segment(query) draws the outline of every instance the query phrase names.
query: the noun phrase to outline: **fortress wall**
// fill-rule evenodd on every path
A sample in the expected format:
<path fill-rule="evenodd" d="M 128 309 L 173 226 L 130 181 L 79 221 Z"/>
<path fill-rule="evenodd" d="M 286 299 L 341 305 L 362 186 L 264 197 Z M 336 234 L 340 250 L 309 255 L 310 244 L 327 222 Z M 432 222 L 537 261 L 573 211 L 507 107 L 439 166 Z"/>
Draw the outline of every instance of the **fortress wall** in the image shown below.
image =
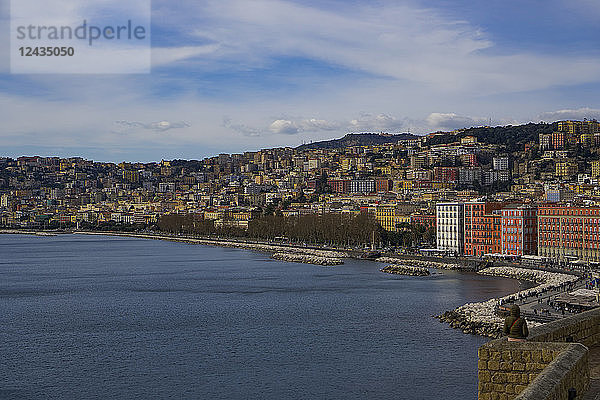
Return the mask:
<path fill-rule="evenodd" d="M 588 347 L 600 344 L 600 308 L 539 326 L 531 329 L 530 337 L 527 342 L 508 342 L 506 338 L 493 340 L 480 347 L 478 352 L 479 400 L 567 400 L 569 389 L 574 388 L 579 396 L 585 392 L 589 384 Z M 576 343 L 566 342 L 569 337 Z"/>

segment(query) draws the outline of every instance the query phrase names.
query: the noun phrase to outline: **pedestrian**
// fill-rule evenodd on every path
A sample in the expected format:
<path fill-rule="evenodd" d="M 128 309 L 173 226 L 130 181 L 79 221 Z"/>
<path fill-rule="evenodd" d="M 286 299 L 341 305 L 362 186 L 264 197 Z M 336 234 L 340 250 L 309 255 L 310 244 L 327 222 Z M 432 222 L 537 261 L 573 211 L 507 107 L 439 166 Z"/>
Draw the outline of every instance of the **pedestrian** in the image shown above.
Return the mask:
<path fill-rule="evenodd" d="M 523 342 L 529 334 L 528 328 L 525 319 L 520 316 L 520 309 L 518 305 L 514 304 L 510 310 L 510 314 L 505 320 L 504 326 L 503 333 L 508 336 L 508 341 L 516 341 Z"/>

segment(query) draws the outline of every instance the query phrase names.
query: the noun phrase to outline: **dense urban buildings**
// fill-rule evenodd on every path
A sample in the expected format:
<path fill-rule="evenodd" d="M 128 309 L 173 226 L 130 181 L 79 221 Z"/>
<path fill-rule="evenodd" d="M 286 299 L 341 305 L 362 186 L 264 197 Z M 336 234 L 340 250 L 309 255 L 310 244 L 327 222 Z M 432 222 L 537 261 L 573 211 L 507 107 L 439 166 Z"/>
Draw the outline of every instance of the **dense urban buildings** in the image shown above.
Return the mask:
<path fill-rule="evenodd" d="M 296 221 L 307 216 L 335 215 L 351 218 L 367 215 L 379 227 L 367 233 L 373 245 L 436 249 L 445 253 L 478 257 L 493 255 L 511 257 L 537 255 L 563 261 L 599 261 L 598 209 L 600 202 L 600 130 L 597 120 L 583 120 L 501 127 L 482 127 L 418 136 L 407 134 L 350 134 L 336 141 L 320 142 L 295 148 L 277 148 L 234 154 L 222 154 L 201 160 L 174 160 L 149 163 L 103 163 L 78 158 L 38 157 L 0 158 L 0 226 L 18 228 L 156 229 L 165 216 L 185 216 L 190 222 L 181 223 L 189 232 L 218 230 L 218 234 L 256 233 L 253 222 L 271 215 Z M 337 240 L 332 233 L 323 240 L 332 244 Z"/>

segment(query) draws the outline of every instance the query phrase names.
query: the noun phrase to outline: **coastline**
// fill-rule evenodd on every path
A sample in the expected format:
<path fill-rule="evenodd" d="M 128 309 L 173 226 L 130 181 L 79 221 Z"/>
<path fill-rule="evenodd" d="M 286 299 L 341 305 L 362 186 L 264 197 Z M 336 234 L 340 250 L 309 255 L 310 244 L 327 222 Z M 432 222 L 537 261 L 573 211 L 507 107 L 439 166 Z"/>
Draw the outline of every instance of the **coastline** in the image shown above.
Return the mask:
<path fill-rule="evenodd" d="M 482 275 L 510 278 L 532 282 L 538 284 L 534 287 L 497 298 L 493 298 L 485 301 L 465 304 L 436 317 L 442 322 L 449 323 L 452 328 L 461 329 L 464 333 L 473 334 L 497 338 L 501 337 L 504 319 L 496 315 L 495 309 L 498 304 L 504 304 L 512 302 L 518 299 L 524 299 L 541 295 L 549 291 L 579 281 L 579 277 L 567 274 L 514 267 L 490 267 L 477 272 Z M 541 324 L 531 321 L 528 324 L 532 327 Z"/>
<path fill-rule="evenodd" d="M 74 231 L 70 232 L 56 231 L 24 231 L 13 229 L 0 229 L 0 234 L 21 234 L 38 235 L 43 232 L 59 235 L 64 234 L 75 234 L 128 237 L 179 242 L 212 246 L 236 248 L 273 253 L 304 254 L 336 259 L 352 258 L 365 260 L 360 256 L 365 252 L 358 250 L 336 249 L 324 249 L 306 246 L 298 246 L 286 244 L 276 244 L 257 241 L 238 239 L 179 236 L 157 233 L 134 233 L 111 231 Z M 377 258 L 368 260 L 390 264 L 403 264 L 427 268 L 467 271 L 477 271 L 477 261 L 461 259 L 447 259 L 429 256 L 406 254 L 399 254 L 389 255 L 385 254 Z"/>

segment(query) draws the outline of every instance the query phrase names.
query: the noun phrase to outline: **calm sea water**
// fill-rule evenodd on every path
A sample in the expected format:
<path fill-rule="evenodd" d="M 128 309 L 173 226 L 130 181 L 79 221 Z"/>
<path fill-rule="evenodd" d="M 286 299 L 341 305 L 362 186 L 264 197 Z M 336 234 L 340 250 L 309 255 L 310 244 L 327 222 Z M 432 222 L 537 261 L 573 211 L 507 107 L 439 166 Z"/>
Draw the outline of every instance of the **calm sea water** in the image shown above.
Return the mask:
<path fill-rule="evenodd" d="M 463 334 L 431 317 L 462 304 L 518 290 L 518 281 L 447 271 L 428 277 L 405 277 L 380 273 L 381 264 L 350 260 L 343 266 L 325 267 L 276 261 L 264 253 L 140 239 L 75 235 L 51 237 L 0 234 L 0 399 L 147 399 L 152 398 L 239 399 L 475 399 L 477 389 L 476 350 L 487 339 Z"/>

